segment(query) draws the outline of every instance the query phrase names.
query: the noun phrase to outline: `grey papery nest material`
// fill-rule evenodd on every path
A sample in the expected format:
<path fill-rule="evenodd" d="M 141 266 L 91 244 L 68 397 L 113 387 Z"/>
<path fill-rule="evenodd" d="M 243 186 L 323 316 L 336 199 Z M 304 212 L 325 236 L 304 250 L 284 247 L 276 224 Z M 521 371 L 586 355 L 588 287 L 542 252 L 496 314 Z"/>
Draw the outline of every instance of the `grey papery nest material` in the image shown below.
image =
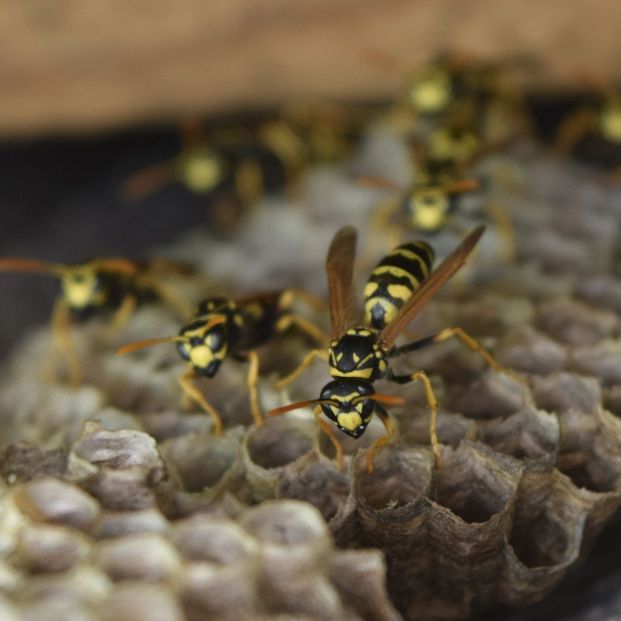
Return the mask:
<path fill-rule="evenodd" d="M 422 368 L 430 373 L 440 403 L 438 434 L 443 445 L 441 467 L 435 468 L 428 442 L 428 414 L 420 386 L 392 386 L 385 391 L 407 398 L 405 406 L 391 408 L 399 433 L 377 456 L 375 472 L 367 474 L 364 450 L 383 430 L 376 420 L 360 440 L 344 439 L 347 470 L 337 471 L 332 447 L 304 410 L 250 429 L 243 365 L 227 360 L 216 378 L 198 383 L 224 417 L 225 435 L 214 437 L 209 417 L 182 409 L 177 380 L 183 366 L 172 346 L 161 346 L 119 359 L 110 354 L 116 346 L 131 340 L 176 333 L 178 327 L 164 309 L 144 308 L 135 315 L 118 344 L 103 339 L 99 320 L 71 329 L 87 381 L 76 391 L 32 379 L 50 344 L 45 330 L 28 337 L 4 371 L 0 395 L 3 487 L 0 502 L 0 618 L 5 619 L 201 620 L 206 619 L 322 619 L 371 620 L 459 618 L 501 604 L 520 606 L 542 599 L 583 558 L 598 534 L 610 523 L 621 503 L 621 350 L 620 339 L 621 282 L 611 271 L 620 213 L 620 191 L 567 164 L 547 160 L 531 152 L 528 160 L 515 155 L 524 185 L 522 194 L 505 196 L 517 235 L 518 262 L 502 266 L 498 259 L 499 238 L 491 226 L 473 263 L 421 315 L 411 330 L 420 336 L 457 324 L 482 340 L 502 363 L 530 375 L 529 388 L 487 368 L 476 355 L 451 342 L 420 351 L 397 363 L 405 369 Z M 233 287 L 262 290 L 301 282 L 320 294 L 324 285 L 322 258 L 331 235 L 342 222 L 355 222 L 363 232 L 373 201 L 339 173 L 320 171 L 310 175 L 296 204 L 265 203 L 248 217 L 234 243 L 226 245 L 199 231 L 180 244 L 175 253 L 198 261 Z M 273 391 L 273 379 L 304 354 L 303 341 L 288 337 L 262 351 L 265 375 L 258 385 L 264 409 L 292 400 L 314 398 L 327 379 L 327 368 L 319 362 L 285 394 Z M 383 246 L 382 235 L 370 235 L 364 248 L 377 247 Z M 293 257 L 290 264 L 278 248 L 282 238 Z M 319 186 L 324 204 L 314 204 Z"/>

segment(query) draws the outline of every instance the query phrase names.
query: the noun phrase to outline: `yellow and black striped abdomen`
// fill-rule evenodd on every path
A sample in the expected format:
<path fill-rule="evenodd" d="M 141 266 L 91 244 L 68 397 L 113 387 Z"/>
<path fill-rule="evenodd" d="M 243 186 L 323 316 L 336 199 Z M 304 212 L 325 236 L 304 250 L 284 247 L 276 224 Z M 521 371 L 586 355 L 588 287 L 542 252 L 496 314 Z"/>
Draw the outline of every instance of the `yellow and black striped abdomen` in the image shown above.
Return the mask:
<path fill-rule="evenodd" d="M 365 301 L 364 307 L 366 323 L 380 330 L 390 323 L 398 311 L 429 274 L 434 258 L 434 252 L 429 245 L 421 241 L 417 241 L 400 245 L 379 262 L 371 274 L 364 291 Z"/>

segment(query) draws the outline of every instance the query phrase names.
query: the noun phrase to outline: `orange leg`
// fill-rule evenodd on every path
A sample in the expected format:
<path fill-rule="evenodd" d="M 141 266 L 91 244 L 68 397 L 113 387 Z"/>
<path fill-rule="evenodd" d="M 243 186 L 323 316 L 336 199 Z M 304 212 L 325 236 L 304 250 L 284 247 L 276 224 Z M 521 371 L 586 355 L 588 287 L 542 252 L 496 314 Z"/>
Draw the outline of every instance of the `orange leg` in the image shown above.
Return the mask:
<path fill-rule="evenodd" d="M 202 407 L 202 409 L 212 417 L 214 424 L 214 434 L 220 436 L 223 432 L 223 426 L 221 418 L 216 409 L 207 401 L 203 395 L 193 383 L 192 380 L 196 379 L 198 376 L 193 369 L 189 369 L 186 373 L 179 378 L 179 383 L 185 395 Z"/>

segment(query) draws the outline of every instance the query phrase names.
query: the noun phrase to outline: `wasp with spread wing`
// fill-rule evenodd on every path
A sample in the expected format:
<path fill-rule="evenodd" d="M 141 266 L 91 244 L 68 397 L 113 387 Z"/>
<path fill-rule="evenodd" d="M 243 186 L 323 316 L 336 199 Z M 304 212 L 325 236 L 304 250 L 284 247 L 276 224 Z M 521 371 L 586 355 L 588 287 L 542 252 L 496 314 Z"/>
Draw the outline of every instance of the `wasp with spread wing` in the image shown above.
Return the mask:
<path fill-rule="evenodd" d="M 192 321 L 183 327 L 176 336 L 149 339 L 128 344 L 118 350 L 116 354 L 121 355 L 161 343 L 176 343 L 179 354 L 189 365 L 188 371 L 178 380 L 183 392 L 213 418 L 214 432 L 218 435 L 222 434 L 223 425 L 219 413 L 196 386 L 193 381 L 201 377 L 213 378 L 226 358 L 249 362 L 247 378 L 251 414 L 257 426 L 262 423 L 257 390 L 259 360 L 256 349 L 287 329 L 293 326 L 317 342 L 322 343 L 326 341 L 324 333 L 307 319 L 291 311 L 295 298 L 304 299 L 310 306 L 323 307 L 323 303 L 303 291 L 294 289 L 285 290 L 249 296 L 236 300 L 228 298 L 207 298 L 196 307 Z"/>
<path fill-rule="evenodd" d="M 102 311 L 110 309 L 114 313 L 109 332 L 113 334 L 121 330 L 138 304 L 149 301 L 162 300 L 181 316 L 188 316 L 188 307 L 163 281 L 166 277 L 192 274 L 194 270 L 190 266 L 162 259 L 155 259 L 139 262 L 121 258 L 101 258 L 69 265 L 32 259 L 8 257 L 0 259 L 0 271 L 39 273 L 60 279 L 61 293 L 55 302 L 52 319 L 52 334 L 56 348 L 63 354 L 67 365 L 68 380 L 71 385 L 78 385 L 81 380 L 80 364 L 69 337 L 69 325 L 72 319 L 82 320 Z"/>
<path fill-rule="evenodd" d="M 437 462 L 440 458 L 440 447 L 436 432 L 437 401 L 428 377 L 422 369 L 403 375 L 395 374 L 390 366 L 390 359 L 455 336 L 472 350 L 479 353 L 490 366 L 521 380 L 519 375 L 501 366 L 478 342 L 459 327 L 449 327 L 434 335 L 403 346 L 394 346 L 395 340 L 438 290 L 464 263 L 485 229 L 481 226 L 472 231 L 452 253 L 432 273 L 433 251 L 425 242 L 411 242 L 397 247 L 382 260 L 373 271 L 365 288 L 364 325 L 348 327 L 352 275 L 357 234 L 353 227 L 347 226 L 338 232 L 330 245 L 326 263 L 332 338 L 327 354 L 318 350 L 311 351 L 297 370 L 278 384 L 282 387 L 293 381 L 316 356 L 328 359 L 333 380 L 324 386 L 318 399 L 298 402 L 268 411 L 267 416 L 275 416 L 301 407 L 318 406 L 317 421 L 335 446 L 339 468 L 343 467 L 343 450 L 330 425 L 318 416 L 321 411 L 343 432 L 357 439 L 364 433 L 373 415 L 378 414 L 387 432 L 371 445 L 367 454 L 367 469 L 371 473 L 375 454 L 394 435 L 394 425 L 382 404 L 391 405 L 403 404 L 403 399 L 375 392 L 373 383 L 381 379 L 400 384 L 418 381 L 423 383 L 426 399 L 431 412 L 429 430 L 432 448 Z"/>

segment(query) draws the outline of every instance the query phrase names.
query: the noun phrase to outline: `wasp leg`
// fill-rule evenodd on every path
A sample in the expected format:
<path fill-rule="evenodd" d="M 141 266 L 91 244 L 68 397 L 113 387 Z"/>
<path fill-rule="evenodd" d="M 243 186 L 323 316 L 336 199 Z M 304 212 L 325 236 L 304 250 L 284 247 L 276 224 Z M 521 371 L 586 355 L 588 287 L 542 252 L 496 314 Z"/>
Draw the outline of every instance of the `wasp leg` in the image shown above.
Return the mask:
<path fill-rule="evenodd" d="M 115 312 L 111 322 L 106 331 L 108 337 L 112 338 L 118 335 L 124 328 L 127 324 L 131 316 L 134 312 L 137 306 L 137 300 L 135 296 L 131 295 L 126 295 L 118 308 Z"/>
<path fill-rule="evenodd" d="M 260 427 L 263 423 L 263 418 L 261 414 L 258 397 L 257 389 L 257 385 L 259 369 L 259 358 L 257 352 L 251 351 L 246 354 L 249 364 L 249 368 L 247 378 L 247 384 L 249 393 L 250 405 L 250 410 L 256 425 Z"/>
<path fill-rule="evenodd" d="M 264 189 L 263 174 L 259 163 L 252 159 L 247 159 L 240 163 L 236 168 L 234 175 L 234 181 L 235 191 L 237 196 L 244 207 L 251 205 L 260 199 L 264 193 Z"/>
<path fill-rule="evenodd" d="M 587 109 L 581 109 L 570 115 L 567 119 L 562 122 L 555 139 L 554 144 L 554 151 L 560 155 L 566 155 L 570 153 L 579 141 L 590 129 L 594 128 L 596 120 L 594 111 Z"/>
<path fill-rule="evenodd" d="M 445 329 L 438 333 L 404 346 L 392 348 L 389 352 L 389 357 L 396 357 L 415 350 L 456 337 L 471 350 L 479 354 L 491 368 L 497 371 L 505 374 L 509 376 L 523 384 L 528 384 L 527 379 L 519 373 L 500 364 L 484 347 L 481 343 L 469 335 L 462 329 L 458 327 L 451 327 Z"/>
<path fill-rule="evenodd" d="M 311 322 L 296 314 L 289 313 L 280 317 L 276 324 L 275 328 L 278 333 L 284 332 L 292 326 L 296 327 L 299 331 L 308 336 L 321 345 L 327 346 L 330 338 L 318 327 Z"/>
<path fill-rule="evenodd" d="M 399 244 L 401 236 L 402 227 L 396 224 L 391 223 L 391 218 L 398 209 L 400 204 L 398 198 L 392 196 L 380 202 L 378 206 L 373 213 L 371 218 L 370 229 L 383 237 L 386 236 L 388 240 L 388 248 L 394 248 Z M 366 251 L 364 256 L 361 260 L 361 264 L 364 266 L 374 265 L 377 260 L 372 248 Z"/>
<path fill-rule="evenodd" d="M 279 306 L 283 309 L 290 308 L 295 299 L 299 299 L 312 308 L 318 311 L 325 311 L 328 306 L 325 300 L 322 298 L 302 289 L 294 288 L 287 288 L 282 293 L 279 302 Z"/>
<path fill-rule="evenodd" d="M 316 357 L 326 360 L 328 359 L 328 353 L 326 349 L 313 349 L 307 353 L 303 360 L 293 372 L 277 381 L 274 385 L 277 390 L 279 390 L 290 384 L 298 378 L 302 374 L 305 369 L 309 367 Z"/>
<path fill-rule="evenodd" d="M 193 315 L 193 307 L 183 299 L 170 287 L 160 282 L 155 282 L 150 279 L 144 283 L 153 290 L 157 297 L 170 307 L 183 321 L 189 321 Z"/>
<path fill-rule="evenodd" d="M 423 384 L 426 400 L 430 409 L 430 418 L 429 429 L 430 441 L 434 455 L 436 466 L 440 466 L 441 455 L 440 450 L 440 446 L 437 435 L 437 416 L 438 402 L 427 374 L 424 371 L 420 370 L 407 375 L 394 375 L 388 378 L 391 381 L 401 384 L 417 381 L 421 381 Z"/>
<path fill-rule="evenodd" d="M 71 341 L 69 332 L 70 322 L 70 309 L 62 298 L 57 300 L 54 306 L 52 318 L 52 333 L 54 348 L 62 353 L 67 364 L 68 382 L 70 386 L 75 387 L 81 383 L 82 377 L 80 362 Z M 55 356 L 52 353 L 48 367 L 50 376 L 56 377 L 54 361 Z"/>
<path fill-rule="evenodd" d="M 120 193 L 123 198 L 130 202 L 138 202 L 174 181 L 174 167 L 169 163 L 155 164 L 135 173 L 121 185 Z"/>
<path fill-rule="evenodd" d="M 344 453 L 343 446 L 334 433 L 332 425 L 323 419 L 321 417 L 321 408 L 317 407 L 315 410 L 315 419 L 321 430 L 323 430 L 329 438 L 336 450 L 336 458 L 337 468 L 341 473 L 344 469 Z"/>
<path fill-rule="evenodd" d="M 384 408 L 377 404 L 375 412 L 380 418 L 385 427 L 386 433 L 372 443 L 367 452 L 367 473 L 371 474 L 374 470 L 374 460 L 377 453 L 381 447 L 388 443 L 394 434 L 394 423 Z"/>
<path fill-rule="evenodd" d="M 514 263 L 516 254 L 515 241 L 511 219 L 508 211 L 504 204 L 493 199 L 486 202 L 485 208 L 490 217 L 495 224 L 499 235 L 502 240 L 502 255 L 504 263 Z"/>
<path fill-rule="evenodd" d="M 179 383 L 185 395 L 202 407 L 204 411 L 208 413 L 212 417 L 214 424 L 214 434 L 219 436 L 222 435 L 223 429 L 222 419 L 214 407 L 209 403 L 198 389 L 191 381 L 199 376 L 191 369 L 179 378 Z"/>

